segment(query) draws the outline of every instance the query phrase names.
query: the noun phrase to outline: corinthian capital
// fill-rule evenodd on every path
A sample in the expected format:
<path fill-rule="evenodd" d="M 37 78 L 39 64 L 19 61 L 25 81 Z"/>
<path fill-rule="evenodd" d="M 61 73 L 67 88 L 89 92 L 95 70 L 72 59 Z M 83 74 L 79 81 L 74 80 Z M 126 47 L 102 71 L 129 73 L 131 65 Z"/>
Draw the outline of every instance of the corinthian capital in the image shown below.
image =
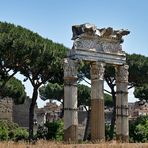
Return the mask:
<path fill-rule="evenodd" d="M 106 64 L 98 62 L 95 62 L 91 64 L 91 79 L 98 79 L 103 80 L 104 78 L 104 72 L 105 70 L 104 65 Z"/>
<path fill-rule="evenodd" d="M 64 60 L 64 77 L 77 77 L 77 74 L 78 64 L 77 60 L 73 60 L 66 58 Z"/>
<path fill-rule="evenodd" d="M 127 82 L 128 84 L 128 77 L 129 73 L 128 70 L 129 66 L 127 65 L 122 65 L 124 66 L 120 66 L 116 67 L 116 81 L 123 82 Z"/>

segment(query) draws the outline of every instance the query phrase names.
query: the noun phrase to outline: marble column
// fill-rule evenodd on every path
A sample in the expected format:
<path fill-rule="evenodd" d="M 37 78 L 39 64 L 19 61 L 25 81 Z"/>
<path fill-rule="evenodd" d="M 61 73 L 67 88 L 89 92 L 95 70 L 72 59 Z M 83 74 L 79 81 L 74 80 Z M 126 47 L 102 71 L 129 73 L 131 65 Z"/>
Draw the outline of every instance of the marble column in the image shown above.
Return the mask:
<path fill-rule="evenodd" d="M 129 129 L 128 112 L 128 65 L 125 65 L 121 66 L 117 66 L 116 69 L 116 100 L 116 137 L 117 141 L 122 142 L 128 142 L 129 136 Z"/>
<path fill-rule="evenodd" d="M 97 140 L 104 141 L 105 139 L 105 127 L 104 110 L 104 63 L 95 62 L 91 64 L 91 140 Z"/>
<path fill-rule="evenodd" d="M 67 141 L 77 141 L 77 128 L 78 124 L 77 105 L 77 62 L 73 60 L 68 59 L 64 59 L 64 140 Z"/>

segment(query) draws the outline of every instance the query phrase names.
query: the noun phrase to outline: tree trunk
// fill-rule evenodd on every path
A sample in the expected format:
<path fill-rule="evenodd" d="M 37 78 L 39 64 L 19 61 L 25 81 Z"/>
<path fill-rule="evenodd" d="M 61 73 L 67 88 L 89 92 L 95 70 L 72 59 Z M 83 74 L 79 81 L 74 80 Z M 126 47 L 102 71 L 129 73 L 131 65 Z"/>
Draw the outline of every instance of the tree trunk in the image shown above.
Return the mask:
<path fill-rule="evenodd" d="M 63 118 L 64 116 L 64 101 L 60 103 L 62 103 L 62 110 L 60 116 L 60 118 Z"/>
<path fill-rule="evenodd" d="M 114 89 L 111 89 L 112 96 L 113 104 L 113 110 L 111 119 L 110 132 L 108 133 L 110 133 L 109 137 L 110 135 L 110 140 L 113 140 L 114 136 L 114 132 L 116 117 L 116 94 L 115 96 L 116 92 L 115 93 Z"/>
<path fill-rule="evenodd" d="M 32 141 L 33 139 L 33 133 L 34 119 L 34 107 L 35 109 L 36 102 L 38 95 L 38 88 L 36 87 L 34 87 L 33 92 L 32 99 L 29 110 L 29 141 Z"/>
<path fill-rule="evenodd" d="M 90 131 L 89 133 L 90 121 L 90 110 L 91 109 L 87 110 L 87 118 L 85 130 L 84 135 L 83 141 L 87 140 L 89 137 L 89 135 Z"/>

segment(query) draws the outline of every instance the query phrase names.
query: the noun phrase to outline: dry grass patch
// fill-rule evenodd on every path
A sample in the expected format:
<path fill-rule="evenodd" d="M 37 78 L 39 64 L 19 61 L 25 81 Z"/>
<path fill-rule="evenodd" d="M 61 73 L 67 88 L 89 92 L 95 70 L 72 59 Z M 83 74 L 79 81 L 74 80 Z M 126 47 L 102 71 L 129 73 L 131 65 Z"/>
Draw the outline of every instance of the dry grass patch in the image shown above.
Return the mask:
<path fill-rule="evenodd" d="M 57 142 L 45 141 L 42 140 L 38 141 L 38 142 L 34 144 L 30 144 L 25 142 L 19 142 L 17 143 L 9 141 L 11 142 L 0 142 L 0 148 L 148 148 L 148 143 L 118 143 L 120 144 L 116 143 L 108 143 L 92 144 L 65 144 L 61 142 Z"/>

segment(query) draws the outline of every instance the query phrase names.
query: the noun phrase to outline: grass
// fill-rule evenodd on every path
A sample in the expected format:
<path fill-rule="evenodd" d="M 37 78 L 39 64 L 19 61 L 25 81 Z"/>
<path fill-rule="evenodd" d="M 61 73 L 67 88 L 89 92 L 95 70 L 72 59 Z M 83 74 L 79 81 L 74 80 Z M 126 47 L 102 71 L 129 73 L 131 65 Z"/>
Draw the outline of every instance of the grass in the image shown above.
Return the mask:
<path fill-rule="evenodd" d="M 0 148 L 148 148 L 148 143 L 114 143 L 116 142 L 112 143 L 104 143 L 94 144 L 90 143 L 89 145 L 89 143 L 85 144 L 65 144 L 61 142 L 45 141 L 42 140 L 38 141 L 38 142 L 34 144 L 30 144 L 25 142 L 18 142 L 18 143 L 10 141 L 6 142 L 0 142 Z"/>

